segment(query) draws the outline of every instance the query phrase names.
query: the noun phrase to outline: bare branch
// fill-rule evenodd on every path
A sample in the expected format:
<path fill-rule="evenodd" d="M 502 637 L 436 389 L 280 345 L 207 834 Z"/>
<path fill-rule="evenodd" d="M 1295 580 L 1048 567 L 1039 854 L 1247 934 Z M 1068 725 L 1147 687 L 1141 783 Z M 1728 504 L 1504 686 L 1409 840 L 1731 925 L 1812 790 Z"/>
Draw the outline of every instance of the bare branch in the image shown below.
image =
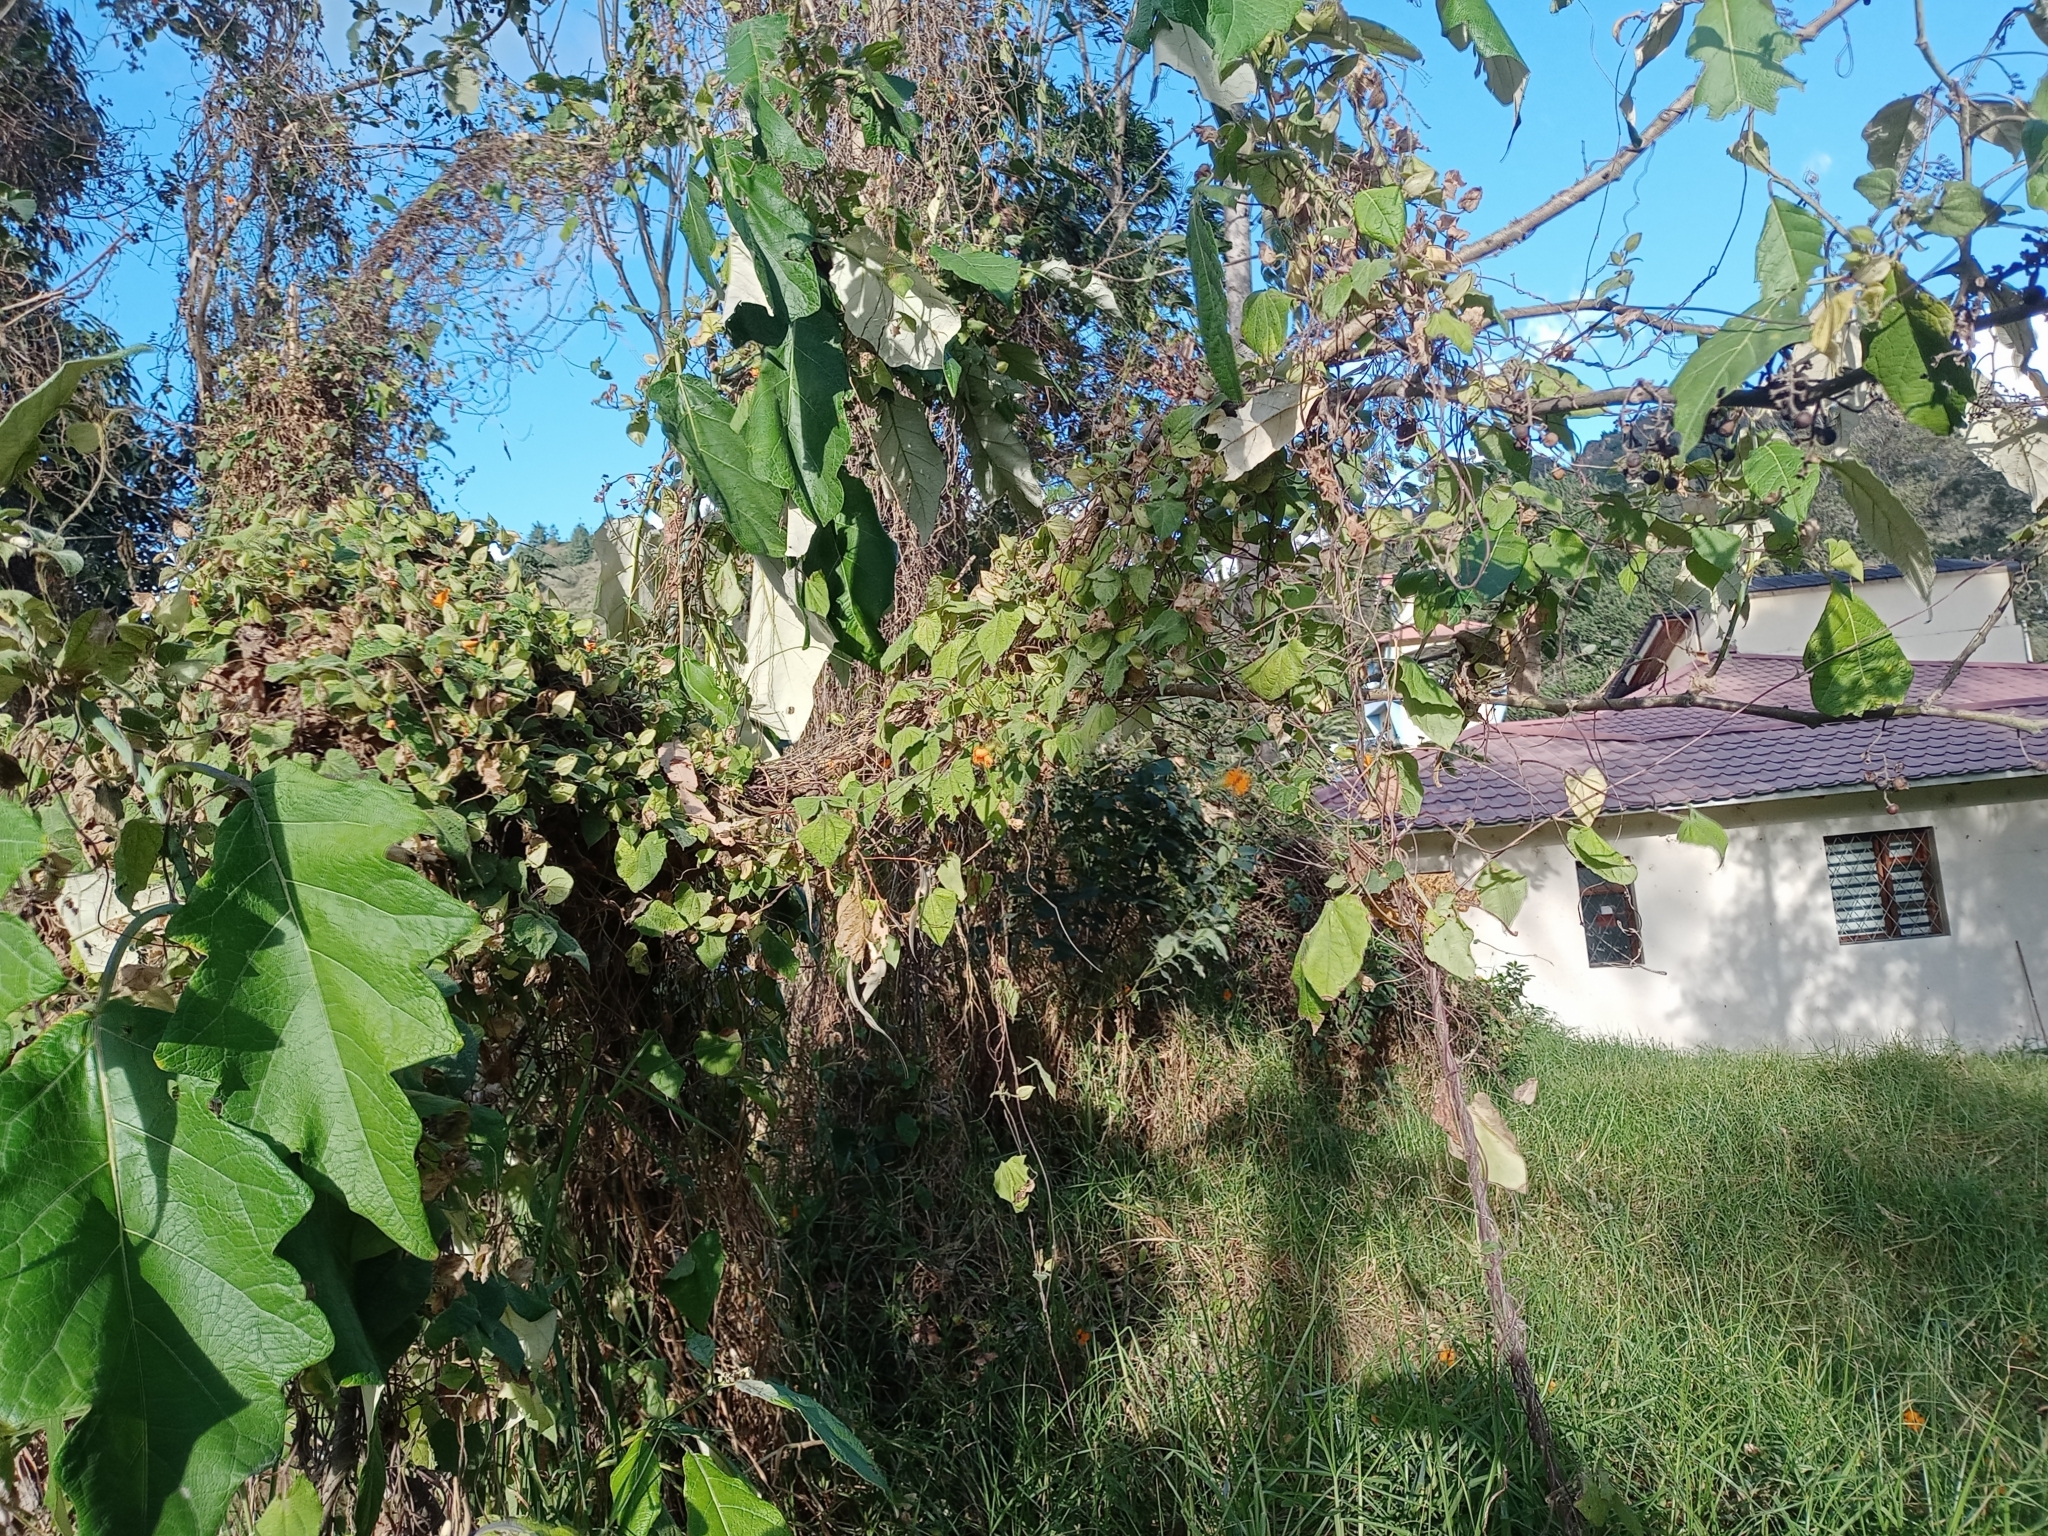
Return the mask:
<path fill-rule="evenodd" d="M 1520 243 L 1537 229 L 1620 178 L 1693 107 L 1699 77 L 1653 119 L 1635 140 L 1571 185 L 1565 187 L 1532 210 L 1466 247 L 1455 260 L 1466 266 Z M 1813 21 L 1792 33 L 1802 44 L 1811 41 L 1854 6 L 1858 0 L 1835 0 Z"/>
<path fill-rule="evenodd" d="M 1904 704 L 1874 709 L 1860 716 L 1842 717 L 1826 715 L 1820 712 L 1690 691 L 1676 694 L 1558 699 L 1517 692 L 1507 693 L 1508 704 L 1560 717 L 1650 709 L 1693 708 L 1783 721 L 1808 726 L 1838 724 L 1850 719 L 1871 720 L 1939 718 L 2006 727 L 2032 735 L 2048 730 L 2048 718 L 2000 712 L 1953 708 L 1931 704 Z"/>

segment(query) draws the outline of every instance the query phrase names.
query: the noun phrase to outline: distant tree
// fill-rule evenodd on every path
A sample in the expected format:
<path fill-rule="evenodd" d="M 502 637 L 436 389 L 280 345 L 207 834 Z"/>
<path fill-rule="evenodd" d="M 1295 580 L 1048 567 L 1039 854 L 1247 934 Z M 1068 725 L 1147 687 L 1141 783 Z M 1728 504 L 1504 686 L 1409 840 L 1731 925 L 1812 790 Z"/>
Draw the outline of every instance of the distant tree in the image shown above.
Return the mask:
<path fill-rule="evenodd" d="M 533 526 L 527 537 L 527 543 L 537 549 L 550 541 L 550 531 L 546 525 L 537 521 Z"/>
<path fill-rule="evenodd" d="M 579 564 L 586 563 L 594 557 L 594 544 L 591 532 L 585 525 L 579 523 L 573 529 L 568 544 L 568 559 L 570 564 Z"/>

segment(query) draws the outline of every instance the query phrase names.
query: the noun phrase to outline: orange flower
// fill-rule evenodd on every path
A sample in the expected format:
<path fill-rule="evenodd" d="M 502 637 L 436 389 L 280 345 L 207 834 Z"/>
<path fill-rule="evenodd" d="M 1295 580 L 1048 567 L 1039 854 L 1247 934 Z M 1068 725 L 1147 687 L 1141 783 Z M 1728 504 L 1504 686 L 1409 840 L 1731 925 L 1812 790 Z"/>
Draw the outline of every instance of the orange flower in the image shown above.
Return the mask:
<path fill-rule="evenodd" d="M 1076 1343 L 1085 1346 L 1091 1342 L 1092 1336 L 1090 1330 L 1083 1328 L 1078 1328 L 1073 1332 Z"/>
<path fill-rule="evenodd" d="M 1903 1412 L 1903 1421 L 1908 1428 L 1916 1432 L 1924 1430 L 1927 1420 L 1917 1409 L 1909 1406 Z"/>
<path fill-rule="evenodd" d="M 1232 991 L 1227 988 L 1222 991 L 1222 1000 L 1227 1003 L 1232 1000 Z"/>
<path fill-rule="evenodd" d="M 971 758 L 975 767 L 985 769 L 991 766 L 995 756 L 987 744 L 977 744 L 972 749 Z"/>
<path fill-rule="evenodd" d="M 1456 1364 L 1457 1356 L 1456 1350 L 1446 1345 L 1439 1350 L 1437 1357 L 1440 1364 L 1448 1367 Z"/>
<path fill-rule="evenodd" d="M 449 589 L 443 588 L 436 591 L 431 600 L 436 608 L 444 607 L 450 599 Z"/>
<path fill-rule="evenodd" d="M 1242 767 L 1233 767 L 1224 774 L 1222 780 L 1223 786 L 1234 796 L 1242 796 L 1248 792 L 1252 785 L 1252 778 Z"/>

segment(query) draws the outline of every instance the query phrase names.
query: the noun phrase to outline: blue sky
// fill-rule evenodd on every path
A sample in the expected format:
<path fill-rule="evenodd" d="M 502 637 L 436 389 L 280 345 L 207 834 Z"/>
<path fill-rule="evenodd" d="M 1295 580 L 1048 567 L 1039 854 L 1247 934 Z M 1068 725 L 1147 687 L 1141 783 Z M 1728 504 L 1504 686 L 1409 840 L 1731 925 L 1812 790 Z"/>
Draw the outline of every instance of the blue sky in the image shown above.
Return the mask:
<path fill-rule="evenodd" d="M 1506 221 L 1611 152 L 1619 129 L 1613 73 L 1623 56 L 1607 30 L 1626 5 L 1574 3 L 1553 14 L 1548 0 L 1495 0 L 1532 70 L 1520 131 L 1510 139 L 1511 118 L 1474 77 L 1470 60 L 1442 42 L 1429 0 L 1352 1 L 1353 10 L 1399 29 L 1424 49 L 1425 62 L 1411 71 L 1408 94 L 1420 109 L 1425 158 L 1486 189 L 1485 202 L 1465 223 L 1476 235 Z M 1684 296 L 1728 253 L 1697 298 L 1707 308 L 1740 309 L 1754 297 L 1750 255 L 1766 194 L 1760 180 L 1726 155 L 1741 120 L 1710 121 L 1698 113 L 1672 131 L 1633 175 L 1490 264 L 1491 281 L 1504 304 L 1527 301 L 1502 290 L 1506 284 L 1551 301 L 1584 293 L 1602 274 L 1607 253 L 1629 232 L 1641 233 L 1634 297 L 1654 304 Z M 452 422 L 440 490 L 450 504 L 525 532 L 536 520 L 563 530 L 601 515 L 593 500 L 602 482 L 648 466 L 660 439 L 638 447 L 625 438 L 621 416 L 591 403 L 602 387 L 588 365 L 603 355 L 623 380 L 639 373 L 645 338 L 629 330 L 614 340 L 592 326 L 576 332 L 534 371 L 507 378 L 499 411 Z M 1912 0 L 1872 0 L 1790 63 L 1806 88 L 1784 93 L 1777 116 L 1757 122 L 1780 171 L 1815 183 L 1832 208 L 1861 217 L 1868 209 L 1850 186 L 1866 167 L 1859 130 L 1878 105 L 1927 86 L 1929 75 L 1913 47 Z M 139 73 L 109 65 L 98 86 L 114 118 L 150 150 L 174 144 L 180 114 L 193 97 L 191 78 L 177 49 L 162 42 L 149 51 Z M 92 302 L 132 342 L 164 335 L 175 299 L 174 257 L 145 243 L 126 251 Z M 1942 0 L 1929 7 L 1933 43 L 1951 69 L 1967 59 L 2006 9 L 2003 0 Z M 1680 42 L 1650 66 L 1637 86 L 1638 121 L 1647 121 L 1692 75 Z M 81 29 L 96 37 L 98 17 L 80 12 Z M 1168 73 L 1160 99 L 1182 82 Z M 2048 59 L 2021 57 L 2034 74 Z M 2023 25 L 2013 43 L 2033 44 Z"/>

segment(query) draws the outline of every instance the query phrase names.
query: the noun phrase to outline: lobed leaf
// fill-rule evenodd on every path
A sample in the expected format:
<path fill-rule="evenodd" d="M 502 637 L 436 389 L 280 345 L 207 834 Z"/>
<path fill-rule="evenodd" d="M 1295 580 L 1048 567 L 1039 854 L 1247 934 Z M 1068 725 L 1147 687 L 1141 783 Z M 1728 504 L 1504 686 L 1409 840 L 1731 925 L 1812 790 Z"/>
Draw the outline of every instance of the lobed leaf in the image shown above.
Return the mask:
<path fill-rule="evenodd" d="M 302 1157 L 368 1219 L 413 1253 L 430 1258 L 437 1250 L 426 1224 L 414 1156 L 421 1125 L 391 1073 L 461 1049 L 462 1040 L 425 966 L 479 927 L 474 912 L 384 853 L 431 825 L 402 793 L 374 779 L 331 780 L 288 760 L 263 773 L 219 828 L 214 864 L 166 931 L 205 955 L 169 1022 L 157 1055 L 168 1069 L 223 1084 L 227 1115 Z"/>

